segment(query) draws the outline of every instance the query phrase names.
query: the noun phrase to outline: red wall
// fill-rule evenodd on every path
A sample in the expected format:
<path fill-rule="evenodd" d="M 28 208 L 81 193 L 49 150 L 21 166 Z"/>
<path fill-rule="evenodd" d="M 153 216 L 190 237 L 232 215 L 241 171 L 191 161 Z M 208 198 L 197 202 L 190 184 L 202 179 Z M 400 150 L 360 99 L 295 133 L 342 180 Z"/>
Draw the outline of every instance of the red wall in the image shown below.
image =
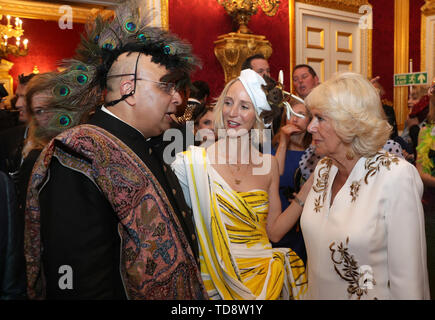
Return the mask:
<path fill-rule="evenodd" d="M 220 94 L 224 86 L 224 75 L 222 67 L 214 54 L 214 43 L 220 35 L 235 31 L 232 25 L 232 20 L 223 7 L 215 0 L 192 0 L 188 1 L 176 0 L 169 0 L 169 29 L 192 44 L 194 53 L 203 61 L 203 69 L 193 74 L 193 80 L 203 80 L 208 82 L 210 86 L 212 96 L 215 97 Z M 265 35 L 272 45 L 273 53 L 269 59 L 272 77 L 277 78 L 280 69 L 284 69 L 284 78 L 287 89 L 289 84 L 290 74 L 288 69 L 290 64 L 289 57 L 289 23 L 288 0 L 281 0 L 277 14 L 273 17 L 268 17 L 259 9 L 257 15 L 253 16 L 248 26 L 254 34 Z"/>
<path fill-rule="evenodd" d="M 413 60 L 413 72 L 424 71 L 427 70 L 420 70 L 421 52 L 421 7 L 425 4 L 425 0 L 410 0 L 410 24 L 409 29 L 410 27 L 409 46 L 410 44 L 409 53 L 409 58 Z"/>
<path fill-rule="evenodd" d="M 208 82 L 211 88 L 212 96 L 217 96 L 224 87 L 224 76 L 222 68 L 214 54 L 214 42 L 219 35 L 234 31 L 231 18 L 216 0 L 169 0 L 169 29 L 192 44 L 194 53 L 202 60 L 203 68 L 193 73 L 193 80 L 204 80 Z M 84 28 L 83 24 L 74 24 L 72 30 L 61 30 L 56 21 L 46 21 L 30 19 L 23 19 L 23 25 L 25 32 L 23 38 L 29 38 L 29 54 L 24 57 L 6 57 L 15 64 L 10 72 L 16 86 L 17 76 L 22 73 L 31 73 L 35 64 L 39 67 L 40 73 L 56 69 L 59 60 L 71 57 L 74 53 Z M 394 0 L 369 0 L 373 7 L 373 76 L 381 75 L 381 83 L 386 91 L 386 98 L 393 101 L 394 45 Z M 253 16 L 248 26 L 254 34 L 265 35 L 272 45 L 273 53 L 269 60 L 271 67 L 272 76 L 276 78 L 280 69 L 284 70 L 285 85 L 288 90 L 290 76 L 289 63 L 289 23 L 288 0 L 282 0 L 277 13 L 274 17 L 268 17 L 259 9 L 257 15 Z M 410 52 L 409 57 L 413 59 L 414 71 L 420 71 L 420 51 L 421 7 L 425 0 L 410 0 Z"/>
<path fill-rule="evenodd" d="M 373 76 L 380 76 L 380 82 L 386 92 L 385 98 L 393 102 L 393 85 L 394 63 L 394 0 L 371 0 L 369 1 L 373 8 L 373 42 L 372 46 L 373 50 L 373 57 L 372 61 L 373 71 Z"/>
<path fill-rule="evenodd" d="M 9 73 L 14 78 L 14 89 L 16 88 L 18 75 L 23 73 L 28 74 L 32 72 L 35 64 L 41 73 L 49 71 L 56 70 L 59 61 L 65 58 L 69 58 L 73 56 L 76 48 L 80 40 L 80 35 L 84 30 L 84 24 L 73 23 L 73 29 L 60 29 L 56 21 L 47 21 L 31 19 L 22 19 L 24 32 L 22 39 L 28 38 L 29 42 L 29 50 L 27 56 L 22 57 L 8 56 L 6 59 L 14 63 L 14 65 Z"/>
<path fill-rule="evenodd" d="M 382 78 L 380 81 L 386 92 L 385 98 L 393 102 L 393 88 L 394 60 L 394 0 L 371 0 L 369 1 L 373 8 L 373 77 L 378 75 Z M 420 71 L 420 65 L 421 13 L 421 8 L 425 2 L 424 0 L 410 0 L 409 45 L 409 59 L 413 59 L 413 72 Z"/>

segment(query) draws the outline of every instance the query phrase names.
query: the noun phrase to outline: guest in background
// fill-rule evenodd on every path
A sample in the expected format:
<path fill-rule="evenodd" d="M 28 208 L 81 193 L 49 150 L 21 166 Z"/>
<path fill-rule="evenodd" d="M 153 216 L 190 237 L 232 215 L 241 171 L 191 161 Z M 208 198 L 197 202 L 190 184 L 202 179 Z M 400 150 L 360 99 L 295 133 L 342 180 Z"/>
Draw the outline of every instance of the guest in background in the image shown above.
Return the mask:
<path fill-rule="evenodd" d="M 320 83 L 317 75 L 313 68 L 309 65 L 305 64 L 299 64 L 294 67 L 292 72 L 292 76 L 293 84 L 297 94 L 304 100 L 312 90 Z"/>
<path fill-rule="evenodd" d="M 263 54 L 256 54 L 249 57 L 244 61 L 240 70 L 251 69 L 253 70 L 262 76 L 266 75 L 270 77 L 270 68 L 269 64 L 267 60 L 264 56 Z"/>
<path fill-rule="evenodd" d="M 287 208 L 294 197 L 294 193 L 299 192 L 301 184 L 299 165 L 302 156 L 311 143 L 311 135 L 307 130 L 307 126 L 311 120 L 311 116 L 304 104 L 296 100 L 291 100 L 290 103 L 294 111 L 299 114 L 304 116 L 304 118 L 297 117 L 296 115 L 292 114 L 289 121 L 286 112 L 283 113 L 282 120 L 282 124 L 279 133 L 272 139 L 272 154 L 274 154 L 278 162 L 280 178 L 279 187 L 279 192 L 282 212 Z M 272 242 L 272 247 L 285 247 L 292 248 L 305 263 L 306 261 L 306 251 L 300 226 L 298 221 L 294 227 L 277 243 Z"/>
<path fill-rule="evenodd" d="M 192 119 L 194 121 L 194 125 L 195 145 L 200 146 L 206 147 L 211 144 L 214 143 L 217 138 L 217 134 L 215 133 L 214 126 L 214 118 L 213 107 L 203 105 L 199 105 L 194 111 Z"/>
<path fill-rule="evenodd" d="M 424 124 L 429 111 L 429 97 L 427 93 L 428 88 L 424 86 L 415 86 L 410 88 L 410 93 L 408 101 L 409 114 L 405 122 L 405 126 L 401 136 L 410 147 L 411 152 L 410 154 L 413 158 L 411 162 L 415 165 L 415 160 L 417 156 L 416 152 L 416 148 L 418 144 L 418 137 L 420 129 Z"/>
<path fill-rule="evenodd" d="M 26 299 L 26 278 L 24 257 L 23 250 L 23 223 L 19 221 L 15 211 L 16 207 L 16 202 L 15 187 L 11 177 L 0 170 L 0 300 L 21 300 Z"/>
<path fill-rule="evenodd" d="M 28 126 L 30 122 L 30 118 L 27 114 L 26 103 L 26 91 L 28 82 L 36 75 L 32 73 L 28 75 L 21 74 L 18 78 L 19 82 L 17 88 L 15 98 L 16 96 L 15 108 L 19 111 L 18 120 L 20 124 L 2 132 L 0 135 L 0 169 L 13 175 L 21 165 L 23 159 L 22 156 L 22 151 L 24 144 L 24 140 L 26 139 L 28 132 Z"/>

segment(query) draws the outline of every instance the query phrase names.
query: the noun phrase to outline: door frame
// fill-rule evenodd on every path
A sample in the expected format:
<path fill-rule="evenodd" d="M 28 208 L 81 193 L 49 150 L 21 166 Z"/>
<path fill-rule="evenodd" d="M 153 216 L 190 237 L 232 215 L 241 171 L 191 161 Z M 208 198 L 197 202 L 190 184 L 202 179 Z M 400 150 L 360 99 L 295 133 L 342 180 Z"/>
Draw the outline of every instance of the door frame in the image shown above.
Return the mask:
<path fill-rule="evenodd" d="M 296 29 L 296 26 L 302 26 L 303 16 L 306 15 L 316 16 L 324 18 L 331 18 L 337 20 L 346 22 L 359 23 L 363 14 L 357 13 L 356 14 L 355 9 L 347 11 L 318 6 L 313 5 L 297 1 L 292 0 L 289 2 L 290 12 L 294 12 L 294 19 L 291 19 L 290 28 L 290 35 L 294 34 L 294 42 L 293 50 L 291 50 L 291 69 L 299 62 L 303 63 L 302 58 L 303 47 L 299 44 L 304 36 L 304 30 L 300 27 Z M 360 73 L 364 75 L 368 78 L 372 78 L 372 29 L 366 28 L 368 29 L 360 29 L 360 39 L 361 44 L 360 51 Z"/>

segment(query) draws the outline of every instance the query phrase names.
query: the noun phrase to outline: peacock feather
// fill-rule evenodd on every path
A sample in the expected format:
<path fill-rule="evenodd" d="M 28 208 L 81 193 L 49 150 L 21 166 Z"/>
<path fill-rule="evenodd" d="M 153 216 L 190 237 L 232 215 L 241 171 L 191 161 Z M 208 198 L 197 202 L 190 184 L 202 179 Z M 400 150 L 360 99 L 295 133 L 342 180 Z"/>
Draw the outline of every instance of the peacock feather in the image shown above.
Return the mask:
<path fill-rule="evenodd" d="M 102 89 L 106 84 L 106 78 L 111 66 L 118 56 L 124 52 L 137 51 L 153 57 L 153 62 L 163 65 L 170 71 L 165 81 L 171 81 L 177 83 L 177 88 L 181 89 L 190 83 L 189 75 L 192 70 L 200 64 L 198 59 L 192 54 L 191 46 L 169 32 L 159 28 L 151 26 L 151 13 L 143 9 L 139 0 L 130 0 L 119 4 L 115 9 L 114 17 L 106 17 L 98 16 L 87 23 L 74 59 L 63 61 L 62 66 L 65 70 L 50 76 L 51 97 L 47 107 L 52 115 L 48 125 L 43 128 L 38 128 L 37 134 L 42 137 L 51 137 L 73 126 L 83 123 L 88 116 L 102 101 Z"/>
<path fill-rule="evenodd" d="M 48 139 L 53 137 L 63 131 L 83 122 L 101 101 L 102 97 L 101 91 L 96 83 L 96 78 L 97 70 L 96 65 L 86 64 L 81 61 L 72 59 L 68 60 L 64 60 L 61 66 L 66 69 L 58 73 L 52 73 L 43 77 L 48 77 L 47 87 L 52 88 L 50 98 L 47 102 L 47 111 L 52 115 L 47 126 L 37 128 L 34 135 L 38 138 Z"/>

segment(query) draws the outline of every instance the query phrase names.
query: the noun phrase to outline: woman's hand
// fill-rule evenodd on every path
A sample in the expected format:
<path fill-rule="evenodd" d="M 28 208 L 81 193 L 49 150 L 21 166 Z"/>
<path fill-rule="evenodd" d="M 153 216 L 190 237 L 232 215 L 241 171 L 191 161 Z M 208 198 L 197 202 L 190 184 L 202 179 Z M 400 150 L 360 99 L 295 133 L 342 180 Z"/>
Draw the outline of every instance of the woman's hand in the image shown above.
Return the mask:
<path fill-rule="evenodd" d="M 290 141 L 290 138 L 293 134 L 298 133 L 303 131 L 291 122 L 288 122 L 288 123 L 281 127 L 280 130 L 280 143 L 278 144 L 285 146 L 286 149 Z"/>

